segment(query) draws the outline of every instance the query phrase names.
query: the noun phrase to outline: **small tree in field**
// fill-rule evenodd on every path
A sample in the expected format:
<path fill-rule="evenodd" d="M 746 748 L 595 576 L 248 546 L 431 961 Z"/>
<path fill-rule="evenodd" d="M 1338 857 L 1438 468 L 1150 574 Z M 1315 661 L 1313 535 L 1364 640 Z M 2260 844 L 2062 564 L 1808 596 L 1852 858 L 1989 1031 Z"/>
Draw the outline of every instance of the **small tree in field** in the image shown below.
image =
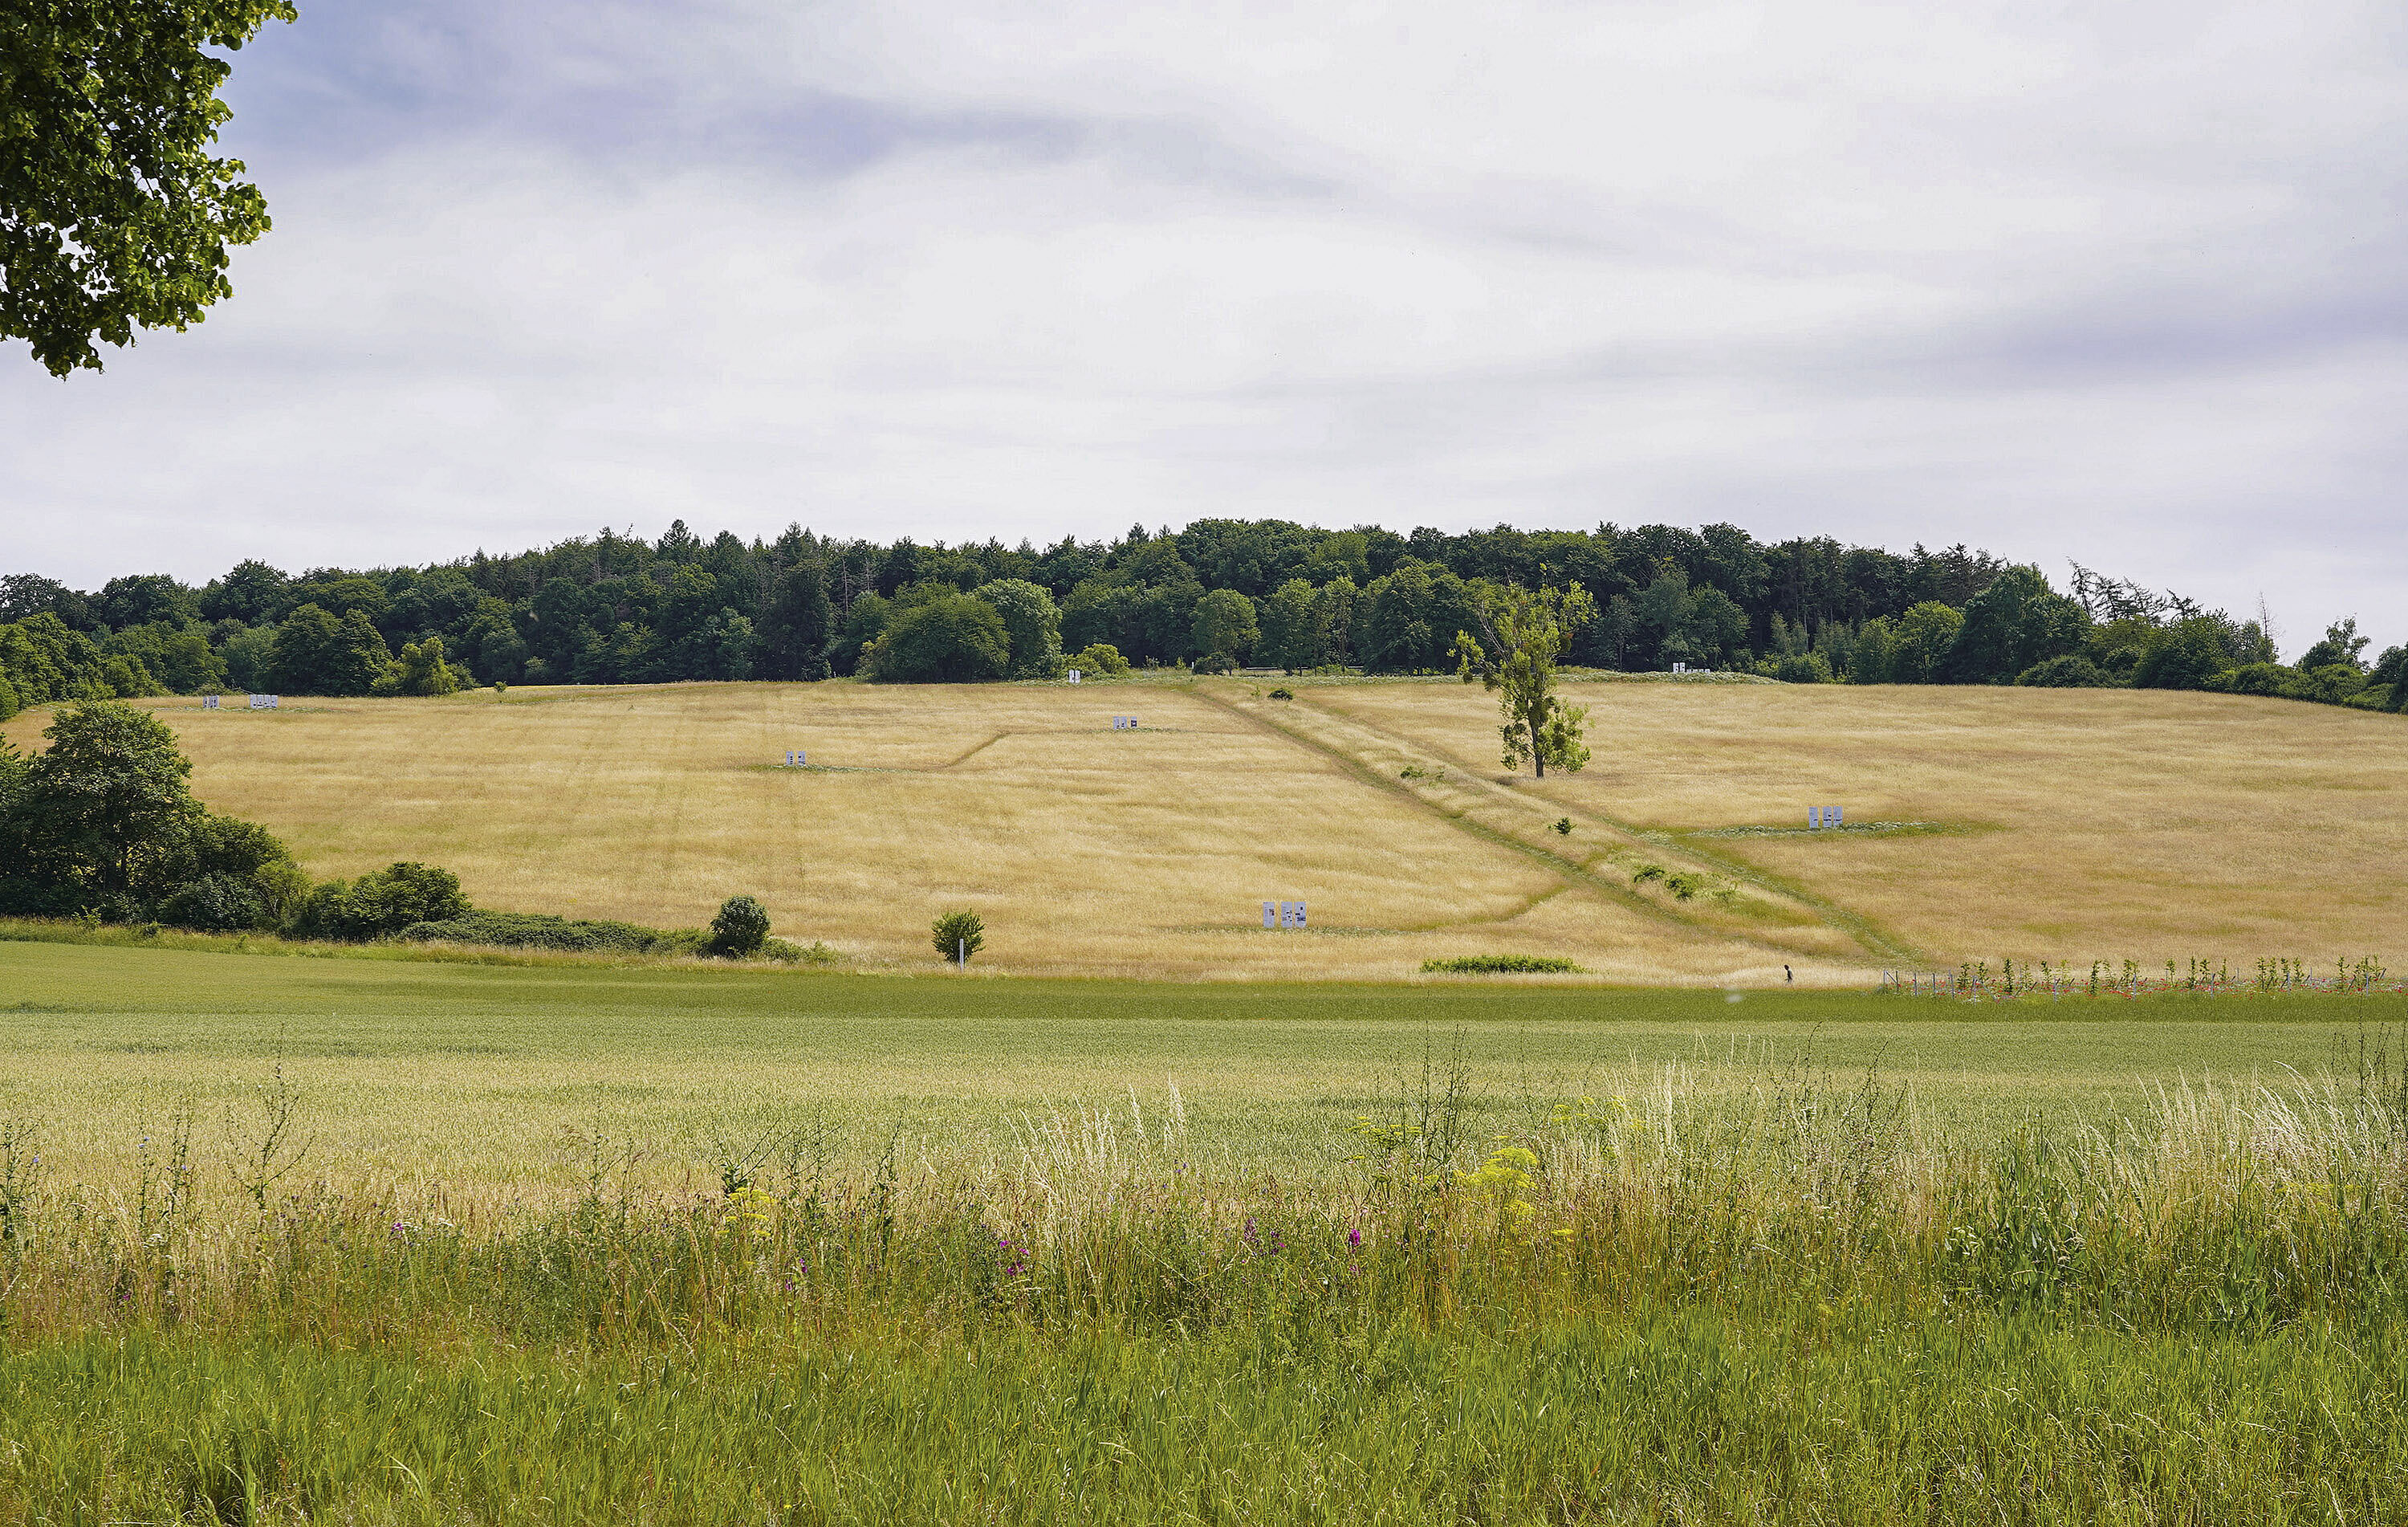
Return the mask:
<path fill-rule="evenodd" d="M 1579 771 L 1591 756 L 1584 741 L 1586 707 L 1567 706 L 1552 693 L 1558 658 L 1570 634 L 1597 616 L 1595 601 L 1581 587 L 1527 589 L 1510 583 L 1475 586 L 1471 609 L 1483 630 L 1480 641 L 1458 631 L 1455 641 L 1460 673 L 1467 683 L 1476 666 L 1486 688 L 1500 692 L 1502 762 L 1512 770 L 1528 761 L 1541 779 L 1550 763 L 1566 772 Z"/>
<path fill-rule="evenodd" d="M 932 944 L 946 958 L 961 958 L 966 963 L 967 958 L 979 952 L 983 943 L 983 923 L 974 911 L 961 910 L 940 915 L 932 926 Z"/>
<path fill-rule="evenodd" d="M 748 895 L 739 895 L 726 899 L 711 923 L 710 948 L 713 954 L 725 958 L 742 958 L 758 953 L 767 940 L 769 929 L 768 914 L 757 900 Z"/>

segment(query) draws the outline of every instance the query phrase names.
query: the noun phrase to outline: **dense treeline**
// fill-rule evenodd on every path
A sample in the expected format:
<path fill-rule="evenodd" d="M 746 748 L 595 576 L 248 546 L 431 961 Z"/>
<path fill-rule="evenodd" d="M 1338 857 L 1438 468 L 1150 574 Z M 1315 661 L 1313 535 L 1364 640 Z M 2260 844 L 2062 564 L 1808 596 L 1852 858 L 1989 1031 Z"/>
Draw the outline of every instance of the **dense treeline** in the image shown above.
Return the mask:
<path fill-rule="evenodd" d="M 2343 622 L 2288 668 L 2258 625 L 2078 569 L 2064 593 L 2039 572 L 1962 546 L 1899 554 L 1812 537 L 1766 545 L 1732 525 L 1552 531 L 1326 530 L 1279 521 L 1201 520 L 1178 532 L 1134 527 L 1115 541 L 948 545 L 829 539 L 795 526 L 772 541 L 698 538 L 681 520 L 655 542 L 606 530 L 535 551 L 413 569 L 316 569 L 296 577 L 252 560 L 196 589 L 161 574 L 121 577 L 88 594 L 29 572 L 0 579 L 0 715 L 43 700 L 236 689 L 329 695 L 446 693 L 464 684 L 861 677 L 900 682 L 1051 676 L 1068 665 L 1110 673 L 1123 663 L 1408 672 L 1448 669 L 1478 581 L 1584 587 L 1598 612 L 1572 636 L 1568 661 L 1610 670 L 1742 669 L 1794 682 L 2029 684 L 2220 688 L 2371 706 L 2408 697 L 2398 647 L 2369 669 L 2353 622 Z"/>

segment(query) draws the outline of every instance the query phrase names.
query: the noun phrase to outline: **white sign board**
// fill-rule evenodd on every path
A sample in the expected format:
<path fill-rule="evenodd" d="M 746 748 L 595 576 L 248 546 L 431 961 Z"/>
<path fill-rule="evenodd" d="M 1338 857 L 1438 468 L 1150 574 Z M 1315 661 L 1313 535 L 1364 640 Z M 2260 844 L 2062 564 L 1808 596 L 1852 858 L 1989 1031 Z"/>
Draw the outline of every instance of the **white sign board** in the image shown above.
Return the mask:
<path fill-rule="evenodd" d="M 1263 925 L 1266 929 L 1272 929 L 1280 926 L 1279 915 L 1279 903 L 1267 900 L 1262 903 Z"/>
<path fill-rule="evenodd" d="M 785 756 L 785 765 L 791 767 L 797 767 L 804 766 L 806 762 L 806 752 L 799 750 L 786 752 Z"/>
<path fill-rule="evenodd" d="M 1298 900 L 1294 903 L 1292 927 L 1302 930 L 1307 925 L 1307 914 L 1306 903 L 1302 900 Z"/>
<path fill-rule="evenodd" d="M 1277 903 L 1280 927 L 1285 929 L 1301 929 L 1306 927 L 1306 903 L 1300 900 L 1294 901 L 1283 900 Z M 1267 914 L 1270 904 L 1266 903 Z"/>
<path fill-rule="evenodd" d="M 1072 684 L 1079 684 L 1082 681 L 1082 670 L 1075 669 L 1068 670 L 1068 681 Z"/>
<path fill-rule="evenodd" d="M 220 710 L 220 698 L 213 695 L 203 698 L 202 708 L 206 710 Z"/>
<path fill-rule="evenodd" d="M 250 708 L 255 710 L 272 710 L 278 708 L 278 697 L 273 695 L 254 695 L 249 697 Z"/>
<path fill-rule="evenodd" d="M 1834 828 L 1843 825 L 1843 808 L 1837 807 L 1809 808 L 1809 829 Z"/>

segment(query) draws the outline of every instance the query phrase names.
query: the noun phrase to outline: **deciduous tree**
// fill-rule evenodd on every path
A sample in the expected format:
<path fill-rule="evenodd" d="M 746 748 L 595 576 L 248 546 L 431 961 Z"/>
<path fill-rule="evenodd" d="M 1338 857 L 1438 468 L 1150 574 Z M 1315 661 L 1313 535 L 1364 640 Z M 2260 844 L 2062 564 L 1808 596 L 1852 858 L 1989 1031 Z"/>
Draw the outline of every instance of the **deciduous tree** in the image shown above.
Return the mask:
<path fill-rule="evenodd" d="M 0 337 L 27 339 L 36 359 L 55 376 L 101 366 L 94 341 L 125 346 L 137 327 L 186 327 L 229 293 L 227 247 L 251 242 L 270 227 L 265 201 L 239 161 L 216 157 L 211 148 L 231 109 L 217 95 L 232 66 L 204 49 L 238 50 L 268 19 L 294 20 L 291 0 L 9 0 L 0 7 Z"/>
<path fill-rule="evenodd" d="M 1476 583 L 1470 608 L 1482 629 L 1479 639 L 1459 631 L 1455 643 L 1464 679 L 1477 667 L 1486 688 L 1498 692 L 1503 724 L 1500 727 L 1502 762 L 1512 770 L 1529 762 L 1541 779 L 1551 763 L 1564 772 L 1577 772 L 1591 756 L 1584 740 L 1586 707 L 1567 706 L 1553 692 L 1558 660 L 1571 634 L 1598 614 L 1594 600 L 1583 588 L 1540 588 Z"/>

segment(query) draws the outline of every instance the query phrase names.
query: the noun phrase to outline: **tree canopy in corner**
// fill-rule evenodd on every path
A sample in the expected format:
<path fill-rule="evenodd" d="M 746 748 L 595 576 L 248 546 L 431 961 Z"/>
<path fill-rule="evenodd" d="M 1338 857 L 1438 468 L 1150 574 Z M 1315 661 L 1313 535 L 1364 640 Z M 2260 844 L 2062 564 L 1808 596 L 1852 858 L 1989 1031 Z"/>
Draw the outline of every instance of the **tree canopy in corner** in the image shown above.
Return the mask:
<path fill-rule="evenodd" d="M 239 161 L 213 156 L 217 132 L 232 112 L 217 94 L 232 65 L 207 50 L 238 50 L 266 21 L 296 18 L 292 0 L 0 0 L 0 338 L 22 339 L 53 376 L 102 366 L 94 344 L 129 345 L 136 327 L 186 327 L 232 290 L 225 275 L 228 246 L 253 241 L 270 226 L 265 201 Z"/>

